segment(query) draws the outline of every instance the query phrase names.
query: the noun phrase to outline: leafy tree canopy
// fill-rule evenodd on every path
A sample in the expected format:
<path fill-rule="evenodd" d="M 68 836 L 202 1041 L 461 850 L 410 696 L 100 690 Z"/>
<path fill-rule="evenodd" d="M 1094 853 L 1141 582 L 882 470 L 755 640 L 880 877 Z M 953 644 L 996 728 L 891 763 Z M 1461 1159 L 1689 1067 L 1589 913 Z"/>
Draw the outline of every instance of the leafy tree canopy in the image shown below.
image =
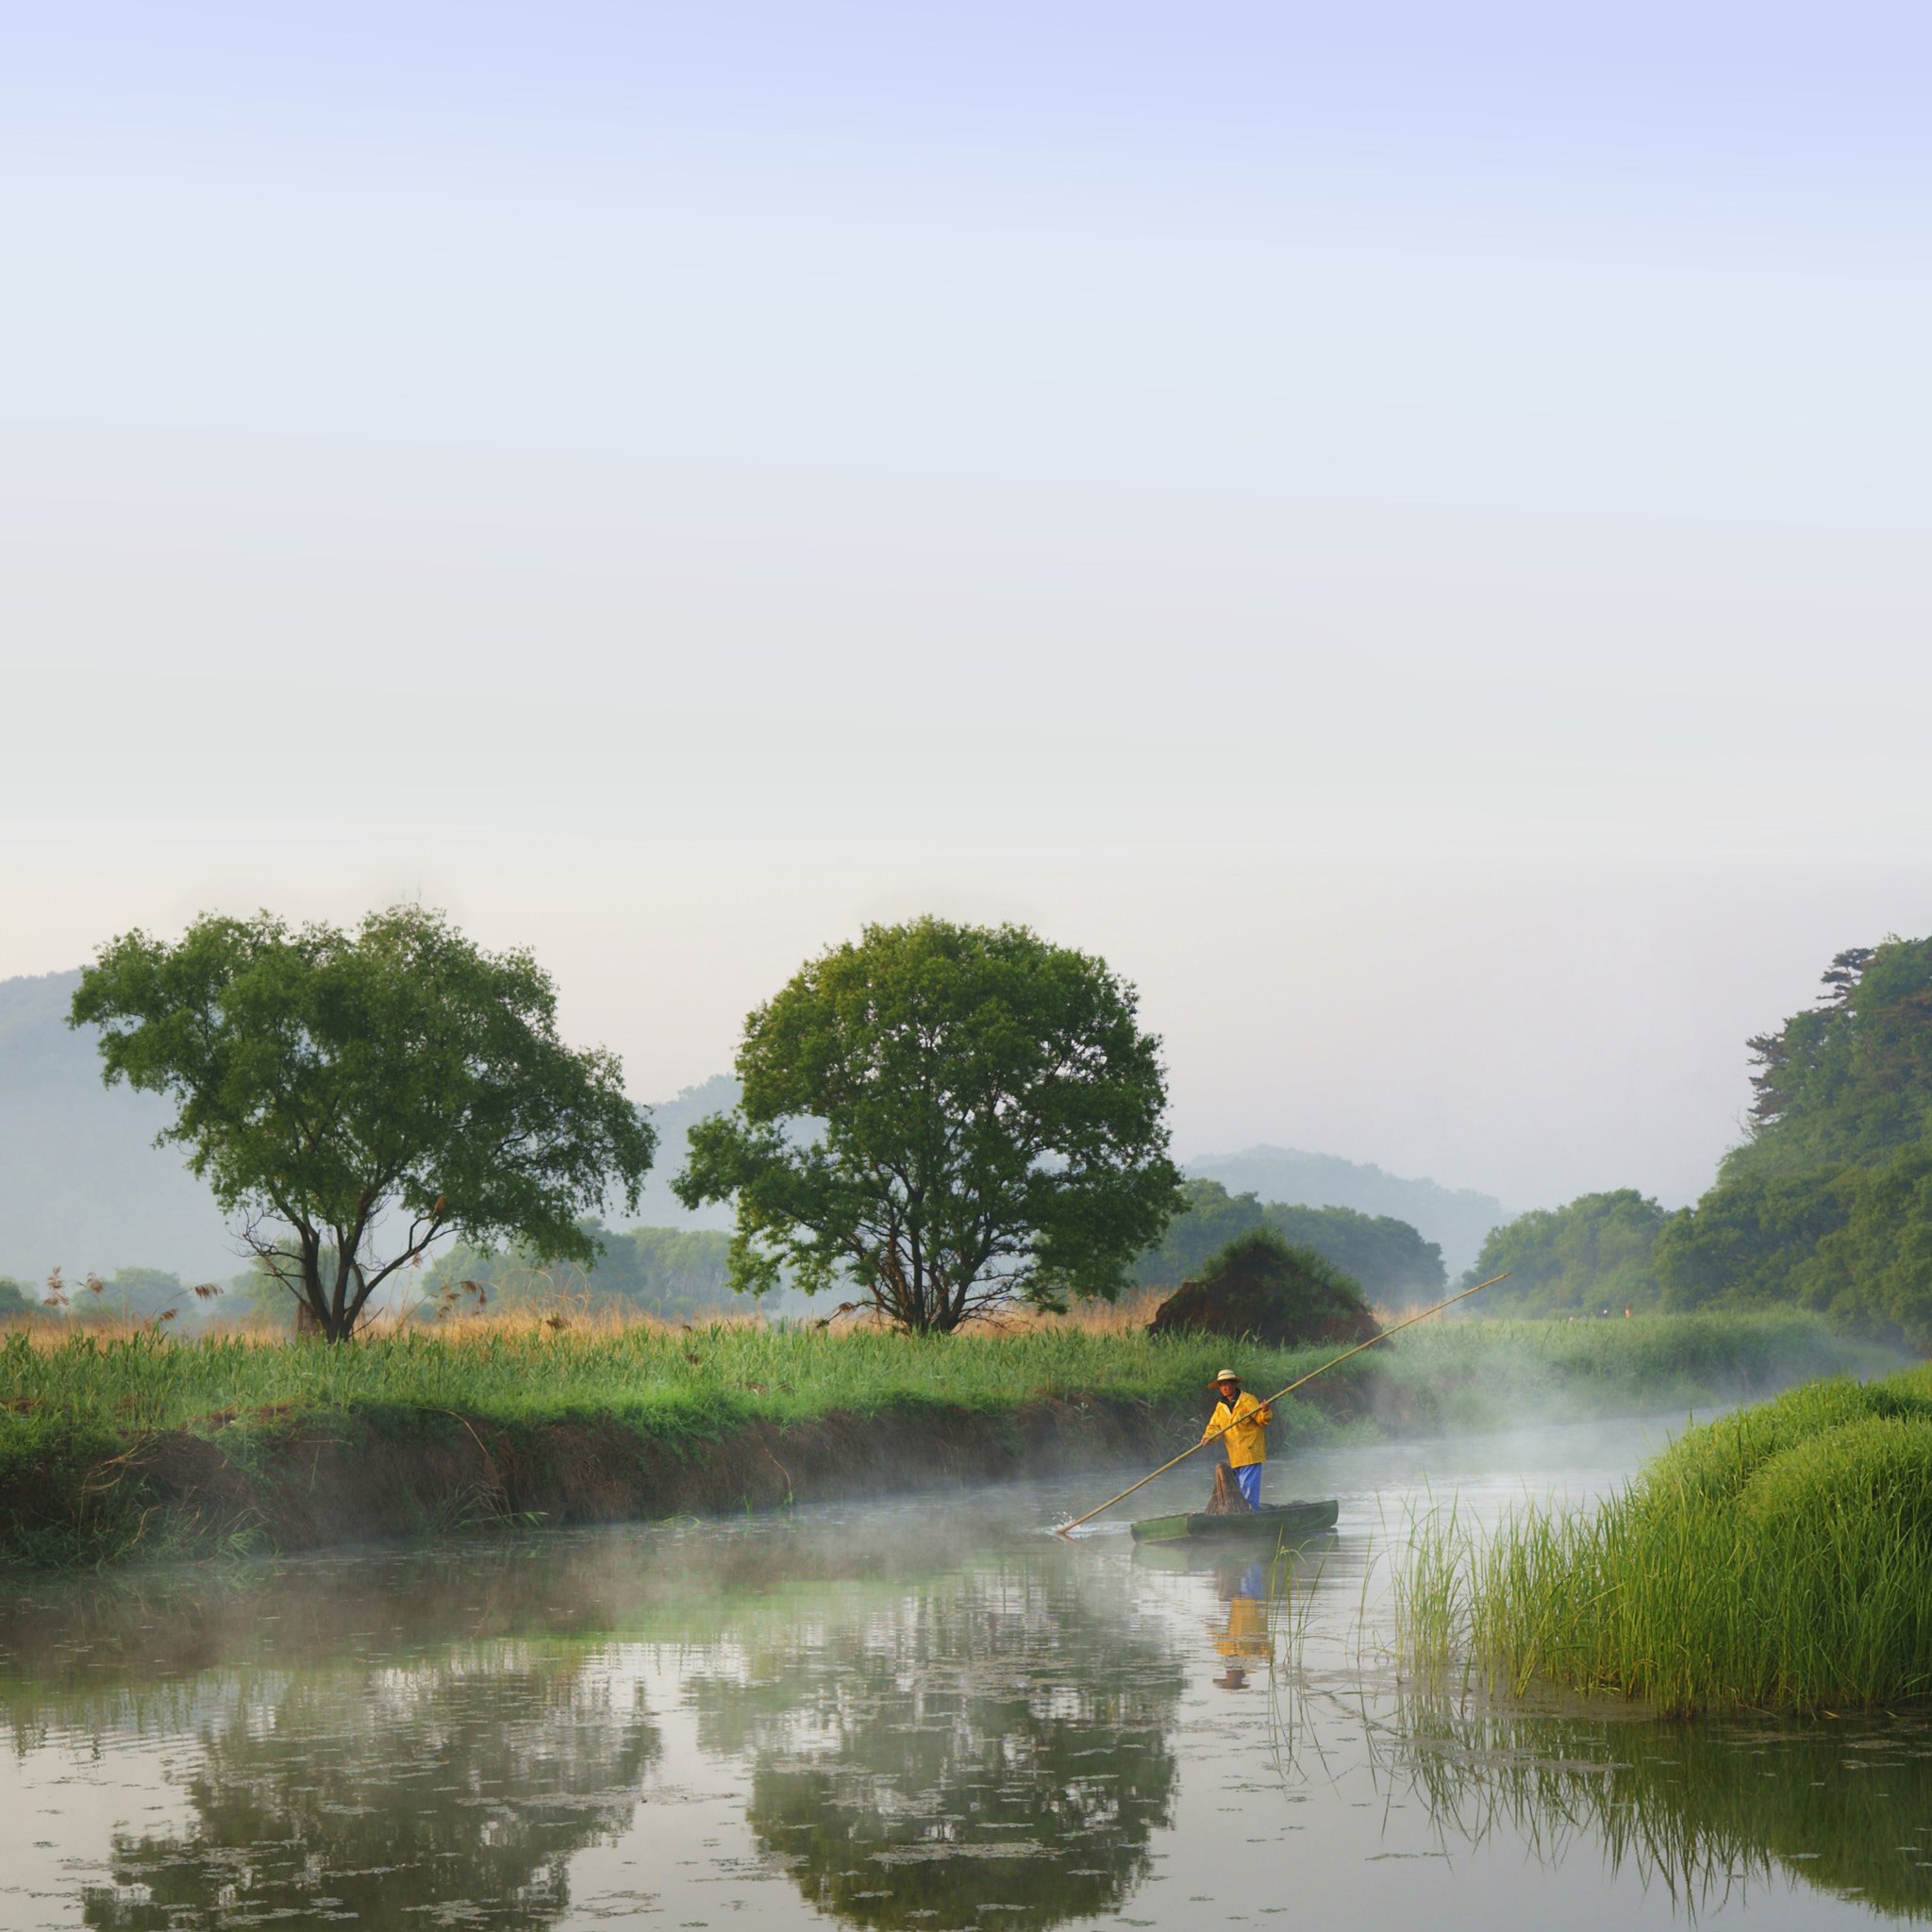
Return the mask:
<path fill-rule="evenodd" d="M 1142 1285 L 1174 1285 L 1197 1277 L 1210 1256 L 1241 1234 L 1269 1227 L 1290 1242 L 1307 1245 L 1360 1283 L 1370 1298 L 1386 1304 L 1431 1297 L 1445 1288 L 1446 1275 L 1439 1244 L 1425 1241 L 1412 1225 L 1388 1215 L 1373 1216 L 1352 1208 L 1261 1202 L 1254 1192 L 1232 1195 L 1218 1180 L 1191 1178 L 1182 1183 L 1186 1208 L 1170 1224 L 1160 1243 L 1137 1258 L 1134 1274 Z"/>
<path fill-rule="evenodd" d="M 736 1067 L 744 1088 L 739 1108 L 691 1127 L 689 1164 L 673 1184 L 684 1207 L 736 1198 L 731 1278 L 741 1291 L 775 1288 L 787 1263 L 807 1293 L 846 1279 L 891 1319 L 914 1332 L 942 1332 L 1017 1299 L 1053 1307 L 1067 1295 L 1114 1297 L 1133 1256 L 1153 1243 L 1180 1202 L 1179 1175 L 1168 1158 L 1159 1041 L 1138 1030 L 1134 991 L 1093 957 L 1050 944 L 1022 926 L 975 927 L 927 917 L 908 924 L 867 926 L 860 941 L 828 949 L 748 1018 Z"/>
<path fill-rule="evenodd" d="M 1655 1247 L 1657 1271 L 1670 1308 L 1750 1309 L 1790 1303 L 1812 1308 L 1850 1331 L 1924 1351 L 1932 1348 L 1932 1144 L 1920 1141 L 1877 1165 L 1840 1164 L 1795 1175 L 1749 1174 L 1719 1183 L 1696 1206 L 1670 1218 Z"/>
<path fill-rule="evenodd" d="M 179 1111 L 158 1141 L 183 1145 L 254 1253 L 333 1340 L 348 1336 L 372 1294 L 399 1268 L 420 1262 L 433 1242 L 452 1233 L 487 1244 L 512 1239 L 540 1255 L 591 1259 L 595 1244 L 577 1221 L 617 1185 L 634 1208 L 654 1145 L 653 1129 L 623 1094 L 618 1060 L 603 1049 L 570 1050 L 557 1038 L 554 986 L 526 951 L 485 954 L 432 911 L 402 906 L 368 916 L 354 934 L 320 923 L 293 930 L 266 911 L 248 921 L 206 915 L 172 946 L 134 931 L 105 944 L 73 996 L 71 1024 L 98 1024 L 105 1080 L 173 1096 Z M 384 1256 L 375 1245 L 389 1211 L 405 1223 Z"/>
<path fill-rule="evenodd" d="M 1650 1311 L 1660 1306 L 1661 1296 L 1652 1258 L 1652 1247 L 1668 1216 L 1659 1204 L 1631 1188 L 1584 1195 L 1557 1208 L 1532 1210 L 1491 1231 L 1462 1285 L 1474 1286 L 1507 1270 L 1509 1279 L 1484 1291 L 1483 1312 L 1536 1316 L 1603 1309 Z"/>
<path fill-rule="evenodd" d="M 37 1303 L 27 1285 L 10 1276 L 0 1275 L 0 1319 L 33 1313 Z"/>
<path fill-rule="evenodd" d="M 1756 1067 L 1747 1141 L 1725 1157 L 1720 1180 L 1805 1174 L 1836 1162 L 1874 1163 L 1932 1134 L 1932 939 L 1910 941 L 1891 937 L 1876 947 L 1849 949 L 1837 955 L 1822 979 L 1827 991 L 1817 1008 L 1790 1016 L 1778 1030 L 1749 1041 Z"/>

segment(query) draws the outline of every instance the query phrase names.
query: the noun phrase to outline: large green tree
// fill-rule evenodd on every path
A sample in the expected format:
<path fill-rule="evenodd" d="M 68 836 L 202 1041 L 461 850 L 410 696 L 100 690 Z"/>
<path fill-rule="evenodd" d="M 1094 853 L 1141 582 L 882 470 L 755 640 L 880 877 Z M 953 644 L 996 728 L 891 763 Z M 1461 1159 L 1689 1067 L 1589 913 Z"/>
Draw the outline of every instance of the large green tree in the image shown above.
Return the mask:
<path fill-rule="evenodd" d="M 1485 1293 L 1484 1312 L 1534 1316 L 1631 1308 L 1647 1312 L 1659 1307 L 1660 1291 L 1651 1251 L 1669 1217 L 1659 1204 L 1632 1188 L 1583 1195 L 1557 1208 L 1531 1210 L 1491 1230 L 1462 1285 L 1471 1286 L 1507 1271 L 1509 1278 Z"/>
<path fill-rule="evenodd" d="M 1792 1303 L 1818 1310 L 1841 1327 L 1923 1351 L 1932 1350 L 1932 1143 L 1918 1142 L 1876 1165 L 1837 1164 L 1794 1176 L 1749 1174 L 1719 1184 L 1692 1208 L 1670 1217 L 1656 1241 L 1656 1267 L 1669 1307 L 1752 1308 Z"/>
<path fill-rule="evenodd" d="M 1904 940 L 1893 936 L 1875 947 L 1852 948 L 1838 954 L 1822 978 L 1828 991 L 1816 1007 L 1790 1017 L 1775 1031 L 1749 1041 L 1755 1067 L 1747 1141 L 1725 1157 L 1720 1179 L 1801 1174 L 1835 1162 L 1875 1163 L 1932 1135 L 1932 939 Z"/>
<path fill-rule="evenodd" d="M 927 917 L 907 924 L 866 926 L 861 941 L 829 949 L 747 1019 L 736 1067 L 744 1090 L 738 1108 L 691 1127 L 689 1163 L 673 1184 L 684 1206 L 736 1199 L 732 1284 L 753 1292 L 777 1286 L 785 1268 L 808 1293 L 849 1281 L 892 1322 L 917 1333 L 941 1332 L 1017 1300 L 1058 1308 L 1068 1295 L 1111 1299 L 1127 1281 L 1127 1262 L 1155 1241 L 1181 1202 L 1179 1174 L 1168 1158 L 1159 1041 L 1139 1029 L 1134 991 L 1096 958 L 1049 943 L 1023 926 L 976 927 Z"/>
<path fill-rule="evenodd" d="M 1893 938 L 1840 952 L 1823 976 L 1825 992 L 1818 1004 L 1751 1041 L 1754 1094 L 1746 1141 L 1724 1158 L 1717 1183 L 1694 1207 L 1672 1217 L 1657 1238 L 1654 1261 L 1669 1307 L 1741 1308 L 1796 1302 L 1871 1337 L 1932 1347 L 1932 940 Z"/>
<path fill-rule="evenodd" d="M 348 1337 L 374 1292 L 398 1270 L 421 1262 L 436 1241 L 452 1233 L 487 1245 L 510 1239 L 536 1255 L 591 1260 L 596 1245 L 578 1222 L 616 1187 L 633 1208 L 654 1148 L 653 1128 L 623 1093 L 618 1060 L 604 1049 L 571 1050 L 557 1037 L 554 986 L 526 951 L 486 954 L 433 911 L 402 906 L 368 916 L 353 934 L 320 923 L 293 930 L 266 911 L 248 921 L 207 915 L 171 945 L 135 930 L 105 944 L 73 997 L 71 1024 L 98 1024 L 105 1080 L 174 1096 L 179 1111 L 158 1140 L 183 1145 L 254 1254 L 330 1341 Z"/>

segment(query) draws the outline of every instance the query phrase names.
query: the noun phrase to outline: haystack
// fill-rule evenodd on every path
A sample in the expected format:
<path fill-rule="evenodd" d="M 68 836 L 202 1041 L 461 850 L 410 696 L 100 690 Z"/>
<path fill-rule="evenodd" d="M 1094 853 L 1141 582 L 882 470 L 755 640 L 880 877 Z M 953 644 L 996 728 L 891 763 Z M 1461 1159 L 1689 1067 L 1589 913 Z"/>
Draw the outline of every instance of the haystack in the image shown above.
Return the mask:
<path fill-rule="evenodd" d="M 1381 1333 L 1358 1284 L 1309 1246 L 1290 1242 L 1270 1229 L 1258 1229 L 1236 1238 L 1210 1258 L 1199 1279 L 1186 1283 L 1155 1311 L 1150 1333 L 1208 1332 L 1277 1347 L 1297 1347 L 1334 1343 L 1344 1346 L 1372 1340 Z"/>

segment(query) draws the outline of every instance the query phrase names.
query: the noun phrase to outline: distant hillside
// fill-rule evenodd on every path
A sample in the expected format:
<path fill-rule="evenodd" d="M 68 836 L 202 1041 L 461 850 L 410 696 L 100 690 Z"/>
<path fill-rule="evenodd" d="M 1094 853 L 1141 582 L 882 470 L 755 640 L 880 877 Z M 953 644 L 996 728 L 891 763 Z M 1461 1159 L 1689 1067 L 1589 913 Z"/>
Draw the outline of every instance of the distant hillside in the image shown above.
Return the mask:
<path fill-rule="evenodd" d="M 0 1271 L 36 1285 L 58 1264 L 71 1279 L 139 1265 L 173 1271 L 187 1280 L 225 1279 L 241 1267 L 209 1191 L 186 1172 L 179 1151 L 155 1149 L 152 1140 L 172 1116 L 159 1098 L 103 1088 L 93 1031 L 72 1032 L 64 1022 L 79 975 L 77 971 L 0 981 Z"/>
<path fill-rule="evenodd" d="M 1189 1175 L 1219 1181 L 1231 1194 L 1257 1193 L 1262 1201 L 1350 1208 L 1373 1216 L 1390 1216 L 1408 1224 L 1441 1247 L 1447 1273 L 1456 1275 L 1474 1261 L 1491 1229 L 1511 1218 L 1498 1199 L 1469 1190 L 1448 1190 L 1426 1178 L 1409 1179 L 1389 1174 L 1375 1165 L 1352 1162 L 1341 1158 L 1263 1145 L 1227 1156 L 1209 1156 L 1186 1164 Z"/>
<path fill-rule="evenodd" d="M 728 1205 L 715 1204 L 691 1211 L 685 1210 L 670 1189 L 671 1178 L 683 1168 L 687 1156 L 686 1130 L 702 1118 L 735 1107 L 742 1089 L 732 1075 L 718 1074 L 697 1086 L 683 1089 L 675 1100 L 651 1106 L 651 1119 L 659 1139 L 637 1216 L 620 1216 L 626 1224 L 632 1220 L 652 1227 L 729 1229 L 735 1226 L 735 1212 Z"/>
<path fill-rule="evenodd" d="M 93 1028 L 74 1032 L 64 1023 L 80 973 L 75 971 L 0 981 L 0 1274 L 38 1285 L 57 1264 L 75 1281 L 91 1270 L 107 1276 L 132 1265 L 168 1270 L 187 1281 L 227 1280 L 242 1267 L 209 1191 L 186 1172 L 181 1151 L 151 1144 L 174 1110 L 161 1099 L 102 1085 Z M 717 1207 L 688 1215 L 670 1193 L 669 1179 L 684 1163 L 686 1128 L 695 1120 L 736 1103 L 738 1083 L 722 1074 L 651 1110 L 660 1144 L 638 1213 L 621 1220 L 669 1228 L 729 1227 L 730 1209 Z"/>

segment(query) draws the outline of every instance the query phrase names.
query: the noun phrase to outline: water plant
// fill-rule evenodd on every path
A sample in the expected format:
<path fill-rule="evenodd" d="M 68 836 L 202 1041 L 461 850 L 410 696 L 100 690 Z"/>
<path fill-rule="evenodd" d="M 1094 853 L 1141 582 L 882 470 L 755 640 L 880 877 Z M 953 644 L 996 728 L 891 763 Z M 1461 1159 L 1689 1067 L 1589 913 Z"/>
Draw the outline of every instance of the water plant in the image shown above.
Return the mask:
<path fill-rule="evenodd" d="M 1619 1492 L 1588 1511 L 1525 1505 L 1487 1536 L 1450 1511 L 1419 1522 L 1397 1593 L 1402 1643 L 1412 1659 L 1437 1673 L 1457 1668 L 1514 1695 L 1540 1680 L 1644 1701 L 1674 1715 L 1742 1707 L 1808 1712 L 1932 1698 L 1932 1364 L 1872 1383 L 1827 1380 L 1687 1431 Z"/>

